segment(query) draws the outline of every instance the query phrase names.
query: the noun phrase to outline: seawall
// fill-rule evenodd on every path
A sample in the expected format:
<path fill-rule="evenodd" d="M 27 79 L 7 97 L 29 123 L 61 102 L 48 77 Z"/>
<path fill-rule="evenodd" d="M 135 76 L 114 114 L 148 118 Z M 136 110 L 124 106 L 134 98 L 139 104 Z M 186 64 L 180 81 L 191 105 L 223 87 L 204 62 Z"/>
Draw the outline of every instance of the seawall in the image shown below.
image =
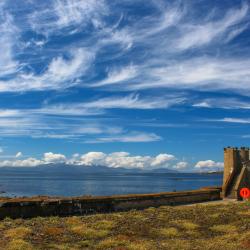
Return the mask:
<path fill-rule="evenodd" d="M 122 211 L 127 211 L 133 209 L 144 209 L 150 207 L 158 207 L 164 205 L 177 205 L 209 201 L 220 200 L 220 196 L 221 188 L 217 187 L 212 187 L 210 188 L 204 188 L 199 190 L 178 192 L 171 192 L 152 194 L 123 195 L 117 196 L 84 197 L 69 197 L 65 198 L 59 197 L 42 197 L 20 198 L 7 199 L 5 198 L 0 198 L 0 219 L 3 219 L 7 217 L 15 219 L 16 218 L 30 218 L 40 216 L 60 216 L 83 215 L 98 213 L 106 213 Z"/>

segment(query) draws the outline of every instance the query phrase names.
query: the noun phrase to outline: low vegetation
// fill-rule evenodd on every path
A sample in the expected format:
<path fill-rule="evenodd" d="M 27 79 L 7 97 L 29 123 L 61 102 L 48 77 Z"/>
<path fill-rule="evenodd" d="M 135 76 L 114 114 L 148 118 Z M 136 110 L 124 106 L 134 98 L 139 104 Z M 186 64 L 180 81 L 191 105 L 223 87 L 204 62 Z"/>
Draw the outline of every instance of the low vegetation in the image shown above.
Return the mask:
<path fill-rule="evenodd" d="M 241 203 L 217 204 L 205 204 L 187 206 L 151 208 L 140 211 L 133 211 L 120 213 L 104 214 L 100 214 L 88 216 L 70 217 L 64 218 L 60 217 L 36 218 L 23 220 L 19 219 L 14 220 L 6 218 L 5 220 L 0 221 L 0 249 L 9 250 L 55 249 L 60 250 L 94 249 L 137 250 L 171 249 L 175 250 L 188 249 L 219 249 L 235 250 L 240 249 L 250 249 L 250 202 L 239 202 Z"/>

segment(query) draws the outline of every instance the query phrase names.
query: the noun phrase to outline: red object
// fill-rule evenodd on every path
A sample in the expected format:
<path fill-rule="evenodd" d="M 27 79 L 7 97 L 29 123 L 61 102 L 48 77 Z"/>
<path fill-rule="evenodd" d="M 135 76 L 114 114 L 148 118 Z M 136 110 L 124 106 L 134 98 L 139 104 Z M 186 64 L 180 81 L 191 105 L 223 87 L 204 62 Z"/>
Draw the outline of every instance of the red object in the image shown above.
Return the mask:
<path fill-rule="evenodd" d="M 240 191 L 240 196 L 245 199 L 249 198 L 250 196 L 250 190 L 247 188 L 242 188 Z"/>

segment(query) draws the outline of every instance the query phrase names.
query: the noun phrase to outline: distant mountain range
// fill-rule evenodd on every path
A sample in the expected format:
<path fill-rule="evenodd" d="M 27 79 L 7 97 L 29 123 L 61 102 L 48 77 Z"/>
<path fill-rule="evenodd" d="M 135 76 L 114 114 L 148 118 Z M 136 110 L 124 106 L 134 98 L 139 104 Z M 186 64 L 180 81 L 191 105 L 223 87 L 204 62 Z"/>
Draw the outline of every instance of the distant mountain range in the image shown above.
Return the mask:
<path fill-rule="evenodd" d="M 119 174 L 126 174 L 147 173 L 178 173 L 178 171 L 173 170 L 165 168 L 160 168 L 151 170 L 139 169 L 137 168 L 129 169 L 118 167 L 120 168 L 113 168 L 105 166 L 83 166 L 60 164 L 45 164 L 47 165 L 42 165 L 34 167 L 8 167 L 8 166 L 0 168 L 1 173 L 2 172 L 13 172 L 17 173 L 22 172 L 51 173 L 60 174 L 64 174 L 68 173 L 75 174 L 79 173 L 80 174 L 95 174 L 97 173 L 110 174 L 114 173 Z"/>

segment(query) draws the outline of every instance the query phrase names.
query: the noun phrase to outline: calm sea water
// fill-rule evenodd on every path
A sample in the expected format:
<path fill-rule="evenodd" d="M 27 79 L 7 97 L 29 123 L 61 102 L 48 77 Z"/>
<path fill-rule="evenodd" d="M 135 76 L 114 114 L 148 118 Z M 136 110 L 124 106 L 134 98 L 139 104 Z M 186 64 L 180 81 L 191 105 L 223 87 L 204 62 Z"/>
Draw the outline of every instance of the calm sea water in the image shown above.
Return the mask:
<path fill-rule="evenodd" d="M 199 174 L 128 174 L 124 175 L 116 174 L 86 174 L 82 175 L 66 174 L 43 174 L 43 175 L 36 173 L 0 173 L 0 192 L 5 190 L 5 193 L 0 194 L 0 195 L 13 197 L 16 196 L 34 196 L 39 195 L 62 196 L 100 195 L 128 194 L 151 193 L 170 191 L 192 190 L 207 186 L 219 186 L 222 182 L 222 175 L 220 174 L 203 175 Z"/>

